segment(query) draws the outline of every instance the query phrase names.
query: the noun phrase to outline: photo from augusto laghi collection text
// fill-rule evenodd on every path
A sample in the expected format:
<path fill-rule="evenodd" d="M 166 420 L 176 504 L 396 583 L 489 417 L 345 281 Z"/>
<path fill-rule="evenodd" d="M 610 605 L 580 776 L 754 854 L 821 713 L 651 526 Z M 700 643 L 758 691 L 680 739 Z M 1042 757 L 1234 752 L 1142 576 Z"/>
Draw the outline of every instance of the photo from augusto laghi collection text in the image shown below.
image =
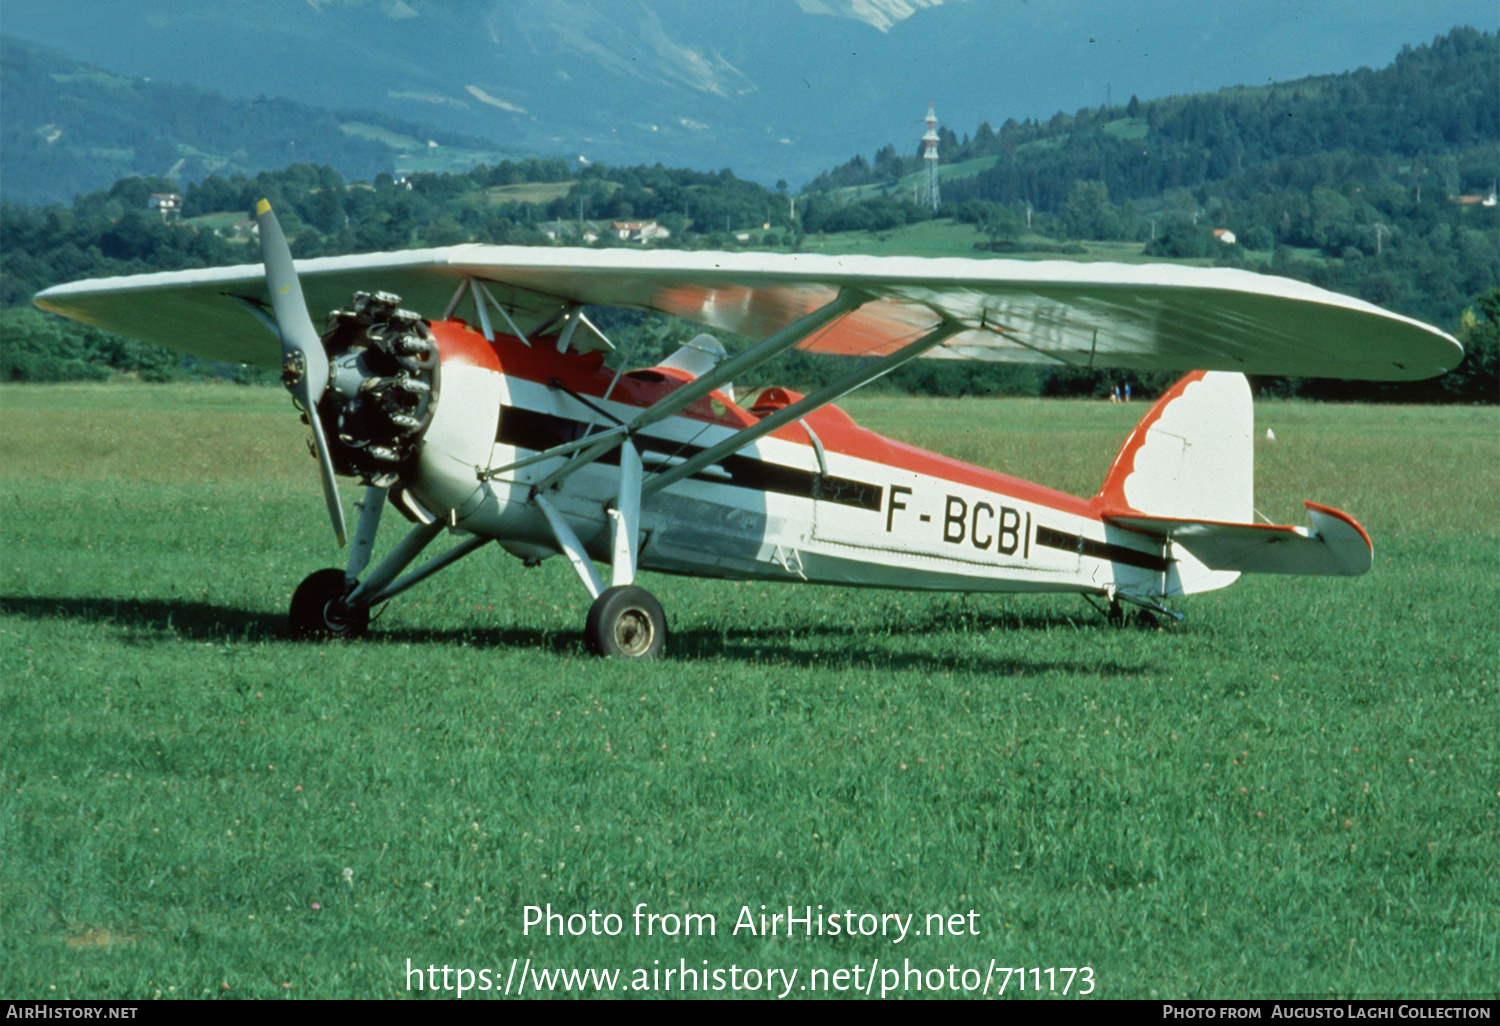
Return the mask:
<path fill-rule="evenodd" d="M 665 957 L 634 965 L 557 965 L 531 955 L 502 956 L 489 966 L 453 966 L 407 957 L 402 968 L 407 992 L 451 992 L 457 995 L 538 996 L 556 992 L 635 993 L 761 993 L 783 998 L 799 994 L 859 994 L 881 998 L 916 993 L 982 996 L 1044 991 L 1063 996 L 1087 997 L 1097 991 L 1093 969 L 1086 965 L 1054 966 L 1010 965 L 995 957 L 979 964 L 923 961 L 919 953 L 903 950 L 890 956 L 876 956 L 836 968 L 775 964 L 715 963 L 707 958 Z M 960 911 L 875 911 L 820 905 L 742 905 L 725 915 L 708 912 L 657 912 L 643 901 L 625 912 L 597 909 L 570 912 L 545 903 L 521 908 L 521 935 L 528 939 L 576 937 L 699 938 L 877 938 L 895 947 L 923 937 L 983 937 L 984 914 L 971 908 Z"/>

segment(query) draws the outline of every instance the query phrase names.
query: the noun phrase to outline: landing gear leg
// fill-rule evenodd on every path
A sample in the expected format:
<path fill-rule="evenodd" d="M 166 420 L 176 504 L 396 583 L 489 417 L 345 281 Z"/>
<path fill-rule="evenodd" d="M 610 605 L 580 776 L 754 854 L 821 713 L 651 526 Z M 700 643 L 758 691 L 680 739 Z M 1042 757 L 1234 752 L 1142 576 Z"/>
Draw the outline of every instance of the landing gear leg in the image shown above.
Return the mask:
<path fill-rule="evenodd" d="M 642 465 L 636 448 L 627 440 L 620 447 L 621 476 L 617 498 L 607 509 L 612 531 L 611 587 L 606 588 L 585 547 L 567 521 L 542 492 L 532 498 L 544 515 L 562 553 L 566 555 L 593 600 L 586 622 L 585 639 L 588 650 L 605 657 L 656 658 L 663 653 L 667 635 L 666 617 L 660 603 L 651 593 L 633 584 L 638 562 Z"/>

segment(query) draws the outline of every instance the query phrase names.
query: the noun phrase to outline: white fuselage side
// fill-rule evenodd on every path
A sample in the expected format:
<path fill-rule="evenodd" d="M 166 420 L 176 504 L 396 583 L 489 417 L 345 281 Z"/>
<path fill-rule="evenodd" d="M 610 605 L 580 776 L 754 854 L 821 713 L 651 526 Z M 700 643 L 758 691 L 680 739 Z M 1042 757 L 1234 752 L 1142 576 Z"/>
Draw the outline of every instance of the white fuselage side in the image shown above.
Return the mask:
<path fill-rule="evenodd" d="M 952 474 L 925 472 L 815 445 L 810 431 L 807 444 L 769 436 L 642 501 L 639 565 L 642 569 L 702 576 L 967 592 L 1121 591 L 1144 596 L 1174 595 L 1175 566 L 1157 541 L 1089 517 L 1086 503 L 1029 486 L 1006 490 L 1003 477 L 946 460 Z M 426 509 L 464 531 L 494 537 L 517 555 L 537 557 L 558 552 L 555 535 L 532 496 L 532 488 L 566 463 L 567 455 L 483 478 L 554 444 L 609 426 L 610 421 L 564 390 L 494 370 L 444 363 L 442 397 L 409 490 Z M 618 450 L 567 477 L 546 495 L 594 559 L 608 561 L 612 549 L 608 507 L 619 493 Z M 733 434 L 735 429 L 688 416 L 672 416 L 640 432 L 634 439 L 648 475 Z M 640 407 L 591 397 L 588 402 L 623 422 L 640 413 Z"/>

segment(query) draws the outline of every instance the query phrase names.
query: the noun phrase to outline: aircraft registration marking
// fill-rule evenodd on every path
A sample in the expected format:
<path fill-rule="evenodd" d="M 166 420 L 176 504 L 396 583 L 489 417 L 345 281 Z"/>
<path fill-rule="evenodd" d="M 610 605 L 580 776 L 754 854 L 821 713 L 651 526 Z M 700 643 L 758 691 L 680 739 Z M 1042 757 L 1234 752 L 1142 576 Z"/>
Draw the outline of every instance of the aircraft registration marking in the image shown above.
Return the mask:
<path fill-rule="evenodd" d="M 1032 514 L 1003 504 L 997 505 L 983 499 L 971 501 L 960 496 L 945 494 L 943 503 L 942 542 L 954 545 L 968 545 L 981 551 L 994 551 L 1001 555 L 1012 556 L 1019 551 L 1023 559 L 1029 559 L 1032 534 Z M 909 509 L 903 497 L 914 495 L 913 488 L 894 484 L 890 486 L 890 498 L 886 513 L 886 533 L 895 533 L 897 512 Z M 932 513 L 919 513 L 918 518 L 922 524 L 932 523 Z"/>

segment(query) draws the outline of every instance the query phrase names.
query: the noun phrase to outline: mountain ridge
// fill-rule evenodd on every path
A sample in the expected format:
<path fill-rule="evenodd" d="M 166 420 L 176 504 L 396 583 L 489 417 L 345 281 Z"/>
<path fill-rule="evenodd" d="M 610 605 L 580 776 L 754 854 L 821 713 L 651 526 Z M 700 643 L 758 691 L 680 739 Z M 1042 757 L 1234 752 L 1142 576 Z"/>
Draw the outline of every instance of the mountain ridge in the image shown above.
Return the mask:
<path fill-rule="evenodd" d="M 215 174 L 228 175 L 278 169 L 294 162 L 335 165 L 347 177 L 368 179 L 395 171 L 402 153 L 436 144 L 458 153 L 497 159 L 503 155 L 493 144 L 447 130 L 368 111 L 334 111 L 282 99 L 235 100 L 194 86 L 170 84 L 118 73 L 9 36 L 0 36 L 0 84 L 5 96 L 5 118 L 0 124 L 0 193 L 13 202 L 62 202 L 130 175 L 177 178 L 185 184 Z M 473 163 L 454 153 L 453 160 Z"/>
<path fill-rule="evenodd" d="M 928 100 L 952 126 L 1045 117 L 1131 95 L 1153 97 L 1339 71 L 1388 61 L 1401 44 L 1427 40 L 1456 24 L 1493 22 L 1493 6 L 1473 0 L 1435 0 L 1415 11 L 1391 2 L 1299 4 L 1289 0 L 1158 0 L 1149 7 L 1057 0 L 1044 5 L 984 0 L 772 0 L 704 5 L 693 0 L 549 0 L 404 3 L 391 0 L 262 0 L 251 8 L 176 0 L 103 5 L 83 0 L 9 0 L 5 30 L 121 72 L 215 88 L 228 97 L 285 96 L 333 110 L 369 108 L 495 141 L 501 151 L 629 164 L 722 168 L 762 182 L 801 182 L 880 142 L 918 137 Z"/>

